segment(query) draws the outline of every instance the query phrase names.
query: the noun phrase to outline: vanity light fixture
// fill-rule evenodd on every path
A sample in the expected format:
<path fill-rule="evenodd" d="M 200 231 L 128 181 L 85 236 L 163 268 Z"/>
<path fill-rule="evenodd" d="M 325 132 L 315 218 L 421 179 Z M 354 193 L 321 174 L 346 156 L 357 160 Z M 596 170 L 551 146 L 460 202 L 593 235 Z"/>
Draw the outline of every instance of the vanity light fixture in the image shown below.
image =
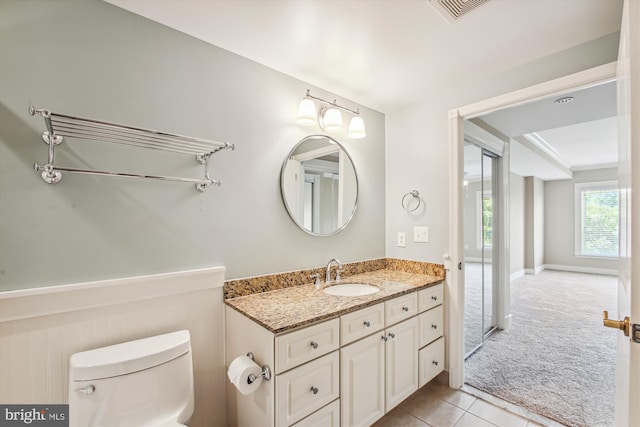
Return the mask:
<path fill-rule="evenodd" d="M 317 122 L 320 128 L 325 131 L 331 133 L 340 132 L 343 127 L 343 122 L 341 110 L 355 115 L 351 119 L 348 131 L 348 136 L 353 139 L 360 139 L 366 137 L 366 133 L 364 121 L 360 115 L 359 108 L 354 110 L 349 108 L 338 105 L 334 99 L 333 103 L 311 95 L 308 89 L 305 96 L 301 102 L 298 111 L 298 117 L 297 122 L 302 125 L 310 126 L 316 123 L 315 101 L 325 104 L 320 109 L 317 116 Z"/>

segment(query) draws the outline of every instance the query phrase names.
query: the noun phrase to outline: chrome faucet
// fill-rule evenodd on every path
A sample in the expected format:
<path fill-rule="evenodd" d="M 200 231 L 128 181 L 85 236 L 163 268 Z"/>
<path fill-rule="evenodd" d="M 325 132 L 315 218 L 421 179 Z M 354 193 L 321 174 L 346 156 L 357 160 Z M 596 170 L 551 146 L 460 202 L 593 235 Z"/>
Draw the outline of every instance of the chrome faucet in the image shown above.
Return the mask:
<path fill-rule="evenodd" d="M 340 273 L 342 270 L 342 265 L 340 261 L 334 258 L 328 262 L 326 269 L 325 282 L 328 283 L 331 281 L 331 266 L 334 262 L 337 266 L 336 277 L 336 281 L 340 281 L 341 280 Z"/>

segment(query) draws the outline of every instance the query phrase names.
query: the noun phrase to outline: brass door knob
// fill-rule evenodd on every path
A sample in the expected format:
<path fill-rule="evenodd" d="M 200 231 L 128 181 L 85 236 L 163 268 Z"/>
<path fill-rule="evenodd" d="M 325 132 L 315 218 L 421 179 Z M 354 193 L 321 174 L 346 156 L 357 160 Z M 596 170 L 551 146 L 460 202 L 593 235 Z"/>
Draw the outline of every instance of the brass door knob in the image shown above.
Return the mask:
<path fill-rule="evenodd" d="M 612 320 L 608 318 L 608 311 L 603 311 L 603 326 L 622 330 L 625 336 L 629 336 L 630 330 L 630 319 L 627 315 L 624 320 Z"/>

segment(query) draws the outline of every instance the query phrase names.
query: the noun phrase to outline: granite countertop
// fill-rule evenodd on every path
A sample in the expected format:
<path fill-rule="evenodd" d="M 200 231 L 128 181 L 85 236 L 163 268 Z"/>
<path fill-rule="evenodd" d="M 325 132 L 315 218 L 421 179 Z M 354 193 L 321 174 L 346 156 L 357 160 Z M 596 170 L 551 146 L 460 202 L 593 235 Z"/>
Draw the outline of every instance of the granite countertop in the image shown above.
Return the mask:
<path fill-rule="evenodd" d="M 320 321 L 325 320 L 353 311 L 385 301 L 392 298 L 434 285 L 443 281 L 442 277 L 384 269 L 350 276 L 343 278 L 342 283 L 364 283 L 374 285 L 380 288 L 379 292 L 373 294 L 354 297 L 333 296 L 316 289 L 315 285 L 307 284 L 233 298 L 225 300 L 226 304 L 245 315 L 275 334 L 284 332 Z"/>

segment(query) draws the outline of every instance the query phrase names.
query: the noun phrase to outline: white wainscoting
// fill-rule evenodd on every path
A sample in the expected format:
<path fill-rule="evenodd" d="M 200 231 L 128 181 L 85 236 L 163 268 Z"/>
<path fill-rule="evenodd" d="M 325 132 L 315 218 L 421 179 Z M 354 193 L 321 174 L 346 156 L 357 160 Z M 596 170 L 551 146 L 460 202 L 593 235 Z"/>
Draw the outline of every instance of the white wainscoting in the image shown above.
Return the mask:
<path fill-rule="evenodd" d="M 16 291 L 0 292 L 0 403 L 68 403 L 67 389 L 69 357 L 76 352 L 187 328 L 191 333 L 195 387 L 195 410 L 191 426 L 226 426 L 225 384 L 223 287 L 225 267 L 198 270 Z"/>

